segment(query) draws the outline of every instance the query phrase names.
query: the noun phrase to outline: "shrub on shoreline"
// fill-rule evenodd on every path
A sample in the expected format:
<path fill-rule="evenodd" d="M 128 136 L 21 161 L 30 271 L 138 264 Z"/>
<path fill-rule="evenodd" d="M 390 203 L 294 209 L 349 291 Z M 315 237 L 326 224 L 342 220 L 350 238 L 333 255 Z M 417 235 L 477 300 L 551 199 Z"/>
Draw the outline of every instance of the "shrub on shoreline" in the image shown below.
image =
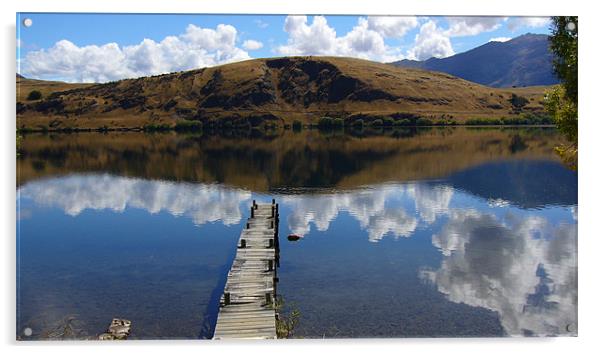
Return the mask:
<path fill-rule="evenodd" d="M 161 124 L 151 124 L 153 123 L 143 126 L 143 130 L 146 132 L 163 131 L 167 131 L 175 128 L 170 125 L 165 123 Z"/>
<path fill-rule="evenodd" d="M 553 120 L 547 116 L 538 116 L 531 114 L 523 114 L 517 117 L 506 117 L 498 119 L 496 118 L 474 118 L 468 119 L 465 123 L 465 125 L 548 125 L 553 124 Z"/>
<path fill-rule="evenodd" d="M 432 121 L 430 119 L 424 118 L 420 118 L 416 120 L 416 126 L 426 126 L 433 125 Z"/>
<path fill-rule="evenodd" d="M 200 121 L 195 121 L 185 120 L 183 121 L 178 121 L 175 125 L 174 129 L 177 131 L 198 131 L 202 130 L 203 126 L 202 122 Z"/>

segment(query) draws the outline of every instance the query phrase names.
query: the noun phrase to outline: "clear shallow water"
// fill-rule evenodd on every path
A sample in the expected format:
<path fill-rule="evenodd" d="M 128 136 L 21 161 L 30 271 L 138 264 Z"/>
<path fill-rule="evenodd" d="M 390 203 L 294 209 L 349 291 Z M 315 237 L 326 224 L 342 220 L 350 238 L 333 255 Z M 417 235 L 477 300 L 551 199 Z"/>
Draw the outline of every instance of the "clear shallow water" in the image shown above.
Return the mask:
<path fill-rule="evenodd" d="M 534 149 L 551 138 L 547 131 L 528 134 L 524 155 L 505 154 L 513 149 L 474 150 L 489 157 L 481 161 L 456 161 L 455 168 L 438 169 L 431 166 L 448 163 L 438 155 L 441 147 L 452 146 L 459 140 L 465 145 L 491 146 L 491 141 L 511 141 L 516 132 L 453 132 L 437 140 L 438 149 L 427 152 L 408 149 L 413 139 L 432 140 L 430 133 L 407 140 L 380 136 L 373 146 L 370 138 L 327 137 L 332 144 L 346 143 L 327 154 L 306 151 L 304 165 L 323 164 L 306 178 L 294 182 L 273 164 L 265 186 L 262 174 L 249 174 L 253 167 L 263 167 L 279 154 L 248 152 L 260 159 L 238 158 L 245 173 L 229 170 L 207 158 L 202 172 L 189 172 L 197 166 L 179 166 L 181 172 L 159 179 L 142 158 L 138 169 L 122 168 L 110 157 L 144 151 L 151 162 L 156 145 L 167 144 L 172 154 L 161 154 L 166 166 L 183 160 L 203 161 L 206 147 L 185 145 L 178 139 L 175 150 L 166 136 L 112 151 L 90 143 L 88 152 L 46 144 L 43 137 L 27 137 L 19 169 L 26 174 L 18 190 L 18 304 L 17 331 L 32 327 L 34 338 L 43 338 L 70 318 L 77 337 L 93 336 L 103 331 L 113 316 L 132 319 L 134 338 L 210 338 L 217 313 L 218 300 L 234 253 L 237 239 L 251 201 L 276 197 L 281 206 L 281 235 L 296 233 L 306 236 L 299 242 L 282 241 L 279 291 L 289 308 L 298 308 L 302 317 L 295 336 L 308 337 L 575 335 L 577 330 L 577 174 L 565 169 L 552 154 Z M 404 168 L 397 161 L 410 160 L 414 154 L 422 154 L 423 177 L 406 180 Z M 217 148 L 219 156 L 226 156 L 245 141 Z M 339 164 L 350 149 L 359 156 L 355 164 Z M 29 167 L 44 162 L 34 176 L 27 174 Z M 387 153 L 374 147 L 391 144 Z M 381 178 L 374 171 L 390 171 Z M 277 145 L 281 137 L 269 141 Z"/>

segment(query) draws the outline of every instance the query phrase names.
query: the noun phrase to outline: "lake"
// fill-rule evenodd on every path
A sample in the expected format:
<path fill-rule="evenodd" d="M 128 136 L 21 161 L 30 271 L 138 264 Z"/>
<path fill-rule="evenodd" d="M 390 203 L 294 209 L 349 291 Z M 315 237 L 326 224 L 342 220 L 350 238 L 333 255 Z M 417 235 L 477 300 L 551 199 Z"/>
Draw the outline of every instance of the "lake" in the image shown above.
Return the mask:
<path fill-rule="evenodd" d="M 24 135 L 18 159 L 17 214 L 17 336 L 22 339 L 89 338 L 104 331 L 114 316 L 132 320 L 132 339 L 173 338 L 212 338 L 220 297 L 251 202 L 276 199 L 280 206 L 280 263 L 278 292 L 285 302 L 285 314 L 297 308 L 302 317 L 293 335 L 306 338 L 509 336 L 577 336 L 577 173 L 565 168 L 552 149 L 563 140 L 553 128 L 443 128 L 357 132 L 283 131 L 187 135 L 171 133 L 148 134 L 131 132 Z M 305 236 L 297 242 L 288 242 L 285 236 L 292 233 Z M 23 335 L 25 328 L 33 330 L 30 336 Z"/>

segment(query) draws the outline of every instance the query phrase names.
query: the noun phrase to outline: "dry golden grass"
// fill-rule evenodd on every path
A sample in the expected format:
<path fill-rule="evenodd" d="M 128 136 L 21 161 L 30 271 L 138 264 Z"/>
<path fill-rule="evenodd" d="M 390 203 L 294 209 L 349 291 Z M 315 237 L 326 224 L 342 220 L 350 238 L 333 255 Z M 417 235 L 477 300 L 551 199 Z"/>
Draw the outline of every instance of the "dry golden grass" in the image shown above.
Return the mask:
<path fill-rule="evenodd" d="M 57 81 L 50 81 L 36 80 L 17 77 L 16 84 L 17 102 L 27 102 L 27 97 L 32 91 L 37 90 L 42 94 L 42 98 L 48 97 L 51 93 L 64 91 L 77 88 L 89 87 L 93 84 L 78 83 L 74 84 Z"/>

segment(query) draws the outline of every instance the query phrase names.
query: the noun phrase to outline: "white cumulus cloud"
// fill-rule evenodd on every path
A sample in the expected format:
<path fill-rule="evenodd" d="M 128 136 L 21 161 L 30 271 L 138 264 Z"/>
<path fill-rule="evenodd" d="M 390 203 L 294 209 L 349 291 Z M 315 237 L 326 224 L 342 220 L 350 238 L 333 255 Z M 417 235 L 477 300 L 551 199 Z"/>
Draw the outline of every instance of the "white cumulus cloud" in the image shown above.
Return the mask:
<path fill-rule="evenodd" d="M 336 31 L 328 25 L 326 18 L 322 16 L 315 16 L 313 20 L 312 24 L 308 24 L 307 16 L 288 16 L 285 20 L 284 29 L 289 36 L 287 45 L 280 46 L 278 50 L 281 54 L 290 55 L 322 55 L 335 54 L 337 44 Z"/>
<path fill-rule="evenodd" d="M 287 43 L 276 48 L 277 53 L 284 55 L 323 55 L 356 57 L 378 61 L 391 61 L 404 58 L 399 49 L 385 44 L 385 37 L 398 37 L 403 35 L 413 26 L 412 21 L 407 19 L 377 17 L 373 18 L 359 18 L 353 29 L 342 36 L 338 36 L 334 28 L 329 25 L 326 18 L 322 16 L 315 16 L 310 24 L 306 16 L 287 16 L 284 27 L 288 35 Z"/>
<path fill-rule="evenodd" d="M 507 21 L 507 26 L 512 32 L 520 28 L 525 28 L 523 27 L 531 28 L 535 28 L 548 27 L 550 24 L 550 17 L 516 17 Z"/>
<path fill-rule="evenodd" d="M 495 30 L 499 28 L 504 19 L 501 17 L 448 17 L 447 20 L 450 28 L 446 32 L 447 35 L 452 37 L 461 36 L 470 36 L 479 34 L 483 32 L 487 32 Z"/>
<path fill-rule="evenodd" d="M 416 34 L 414 47 L 409 50 L 408 55 L 408 59 L 421 60 L 425 60 L 432 57 L 441 58 L 450 56 L 455 54 L 449 36 L 440 28 L 437 25 L 434 20 L 430 20 L 421 26 L 420 31 L 417 35 Z"/>
<path fill-rule="evenodd" d="M 511 37 L 495 37 L 490 39 L 489 42 L 504 42 L 508 41 L 512 39 Z"/>
<path fill-rule="evenodd" d="M 377 32 L 384 37 L 402 37 L 410 30 L 418 26 L 419 24 L 418 19 L 413 16 L 368 16 L 368 28 Z"/>
<path fill-rule="evenodd" d="M 257 50 L 262 48 L 263 47 L 263 43 L 259 41 L 253 40 L 245 40 L 243 43 L 243 48 L 246 50 Z"/>
<path fill-rule="evenodd" d="M 149 39 L 144 39 L 137 45 L 121 46 L 116 43 L 109 43 L 101 45 L 93 45 L 79 46 L 67 40 L 61 40 L 49 48 L 29 52 L 21 62 L 21 73 L 27 77 L 50 80 L 55 79 L 71 82 L 103 82 L 141 76 L 153 75 L 216 65 L 243 60 L 251 58 L 247 52 L 236 45 L 237 29 L 230 25 L 220 24 L 215 29 L 203 28 L 190 24 L 182 35 L 168 36 L 159 42 Z"/>
<path fill-rule="evenodd" d="M 254 22 L 258 28 L 264 29 L 268 27 L 269 25 L 268 23 L 263 21 L 260 19 L 256 19 Z"/>

